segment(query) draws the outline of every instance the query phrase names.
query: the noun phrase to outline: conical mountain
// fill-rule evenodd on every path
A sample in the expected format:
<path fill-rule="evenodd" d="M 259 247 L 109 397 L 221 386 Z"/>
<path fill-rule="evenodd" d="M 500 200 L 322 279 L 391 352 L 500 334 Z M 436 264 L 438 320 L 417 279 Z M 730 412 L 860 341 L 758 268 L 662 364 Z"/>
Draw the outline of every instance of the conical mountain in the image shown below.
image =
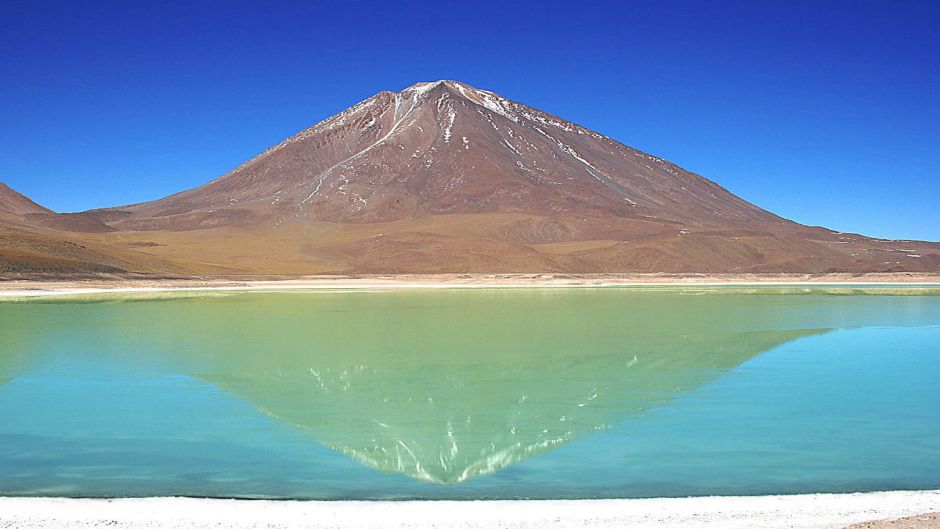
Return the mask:
<path fill-rule="evenodd" d="M 940 271 L 940 244 L 876 239 L 797 224 L 750 204 L 708 179 L 568 121 L 485 90 L 454 81 L 419 83 L 399 92 L 381 92 L 286 139 L 210 183 L 152 202 L 66 215 L 35 213 L 26 215 L 35 226 L 65 232 L 85 232 L 80 238 L 153 262 L 128 269 L 200 273 L 313 274 L 317 273 L 672 272 L 732 273 L 929 272 Z"/>
<path fill-rule="evenodd" d="M 382 92 L 289 138 L 209 184 L 158 201 L 126 208 L 139 217 L 158 218 L 168 227 L 201 218 L 206 225 L 217 225 L 219 217 L 246 220 L 266 215 L 334 222 L 385 222 L 428 215 L 507 212 L 557 216 L 598 216 L 710 225 L 781 222 L 779 218 L 732 195 L 718 185 L 656 157 L 637 151 L 585 128 L 498 95 L 454 81 L 415 84 L 399 93 Z M 211 210 L 217 218 L 203 215 Z"/>

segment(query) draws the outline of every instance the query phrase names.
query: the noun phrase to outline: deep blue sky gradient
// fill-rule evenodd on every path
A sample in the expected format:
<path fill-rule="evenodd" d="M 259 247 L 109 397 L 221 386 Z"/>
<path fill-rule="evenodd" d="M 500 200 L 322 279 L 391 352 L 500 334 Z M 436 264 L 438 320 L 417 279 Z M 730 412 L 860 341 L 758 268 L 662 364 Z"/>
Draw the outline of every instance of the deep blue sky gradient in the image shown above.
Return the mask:
<path fill-rule="evenodd" d="M 213 179 L 281 139 L 382 90 L 399 90 L 419 81 L 457 79 L 564 117 L 711 178 L 747 200 L 799 222 L 884 237 L 940 240 L 940 1 L 762 2 L 323 2 L 56 2 L 4 0 L 0 10 L 0 179 L 54 210 L 71 211 L 155 199 Z"/>

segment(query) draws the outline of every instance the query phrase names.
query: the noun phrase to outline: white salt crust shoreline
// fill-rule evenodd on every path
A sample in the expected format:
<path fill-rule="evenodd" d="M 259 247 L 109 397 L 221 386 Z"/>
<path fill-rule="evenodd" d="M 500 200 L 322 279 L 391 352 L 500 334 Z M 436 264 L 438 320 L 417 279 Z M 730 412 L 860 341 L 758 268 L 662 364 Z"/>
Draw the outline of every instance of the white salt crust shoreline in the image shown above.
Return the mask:
<path fill-rule="evenodd" d="M 0 528 L 109 528 L 186 529 L 219 528 L 247 529 L 259 528 L 402 529 L 406 528 L 501 529 L 575 528 L 664 529 L 840 529 L 848 525 L 873 520 L 911 516 L 940 510 L 940 490 L 811 495 L 546 501 L 412 501 L 402 502 L 230 500 L 183 498 L 99 499 L 35 498 L 0 498 Z"/>
<path fill-rule="evenodd" d="M 721 277 L 681 278 L 638 276 L 616 277 L 556 277 L 541 275 L 447 275 L 425 276 L 395 276 L 333 277 L 326 276 L 278 279 L 227 280 L 223 279 L 193 280 L 131 280 L 99 281 L 0 281 L 0 298 L 18 298 L 121 293 L 137 294 L 187 292 L 333 290 L 378 291 L 410 289 L 491 289 L 524 288 L 673 287 L 703 288 L 716 287 L 819 287 L 852 288 L 890 287 L 899 288 L 940 288 L 940 276 L 900 277 L 891 275 L 852 277 L 828 276 L 798 277 Z"/>

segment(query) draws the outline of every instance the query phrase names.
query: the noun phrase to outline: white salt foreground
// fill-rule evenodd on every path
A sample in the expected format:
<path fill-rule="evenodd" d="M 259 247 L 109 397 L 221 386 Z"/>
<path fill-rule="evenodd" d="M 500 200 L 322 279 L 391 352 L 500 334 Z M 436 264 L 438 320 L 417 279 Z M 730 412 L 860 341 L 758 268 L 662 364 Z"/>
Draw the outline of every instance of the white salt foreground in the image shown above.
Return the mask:
<path fill-rule="evenodd" d="M 432 528 L 615 528 L 687 529 L 691 528 L 754 529 L 788 528 L 815 529 L 841 528 L 847 525 L 868 520 L 903 517 L 940 510 L 940 490 L 811 495 L 556 501 L 521 501 L 315 502 L 170 498 L 120 499 L 0 498 L 0 528 L 84 528 L 99 527 L 122 528 L 257 528 Z"/>

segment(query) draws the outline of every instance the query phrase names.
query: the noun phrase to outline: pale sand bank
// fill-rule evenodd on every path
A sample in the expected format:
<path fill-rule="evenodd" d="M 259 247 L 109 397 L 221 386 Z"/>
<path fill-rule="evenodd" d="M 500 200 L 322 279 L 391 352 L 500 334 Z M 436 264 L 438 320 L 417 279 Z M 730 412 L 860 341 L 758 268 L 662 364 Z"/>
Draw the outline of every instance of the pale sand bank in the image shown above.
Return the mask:
<path fill-rule="evenodd" d="M 753 529 L 839 529 L 851 524 L 874 520 L 899 518 L 940 511 L 940 490 L 810 495 L 555 501 L 522 501 L 314 502 L 172 498 L 114 499 L 0 498 L 0 528 L 210 528 L 330 528 L 334 529 L 389 528 L 544 528 Z"/>
<path fill-rule="evenodd" d="M 880 520 L 865 522 L 855 524 L 845 529 L 935 529 L 940 528 L 940 512 L 935 512 L 915 516 L 896 519 Z"/>
<path fill-rule="evenodd" d="M 717 275 L 695 274 L 438 274 L 414 275 L 311 276 L 220 276 L 201 278 L 156 278 L 106 277 L 75 279 L 26 279 L 0 278 L 0 297 L 22 297 L 119 292 L 150 292 L 232 290 L 314 290 L 320 289 L 359 290 L 456 288 L 581 287 L 650 286 L 854 286 L 891 285 L 902 287 L 940 286 L 940 274 L 889 273 L 856 275 L 848 274 L 805 275 L 801 274 L 729 274 Z"/>

